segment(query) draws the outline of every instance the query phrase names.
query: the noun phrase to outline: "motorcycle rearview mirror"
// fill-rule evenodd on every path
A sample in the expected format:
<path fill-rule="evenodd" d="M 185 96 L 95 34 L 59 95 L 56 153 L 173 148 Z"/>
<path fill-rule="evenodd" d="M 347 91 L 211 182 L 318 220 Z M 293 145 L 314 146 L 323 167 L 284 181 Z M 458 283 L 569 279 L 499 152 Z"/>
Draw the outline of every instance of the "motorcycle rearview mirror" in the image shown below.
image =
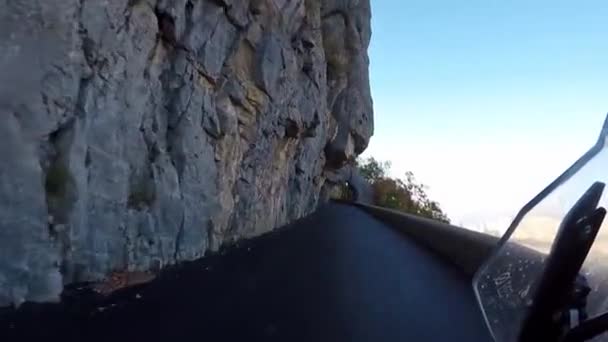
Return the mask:
<path fill-rule="evenodd" d="M 589 251 L 601 226 L 606 213 L 606 209 L 597 207 L 605 187 L 604 183 L 596 182 L 588 189 L 570 210 L 561 223 L 550 252 L 545 262 L 546 264 L 544 272 L 535 287 L 536 288 L 527 317 L 524 321 L 519 340 L 523 342 L 532 341 L 558 341 L 567 333 L 571 326 L 579 323 L 570 321 L 569 310 L 577 310 L 576 315 L 579 316 L 578 310 L 575 306 L 573 295 L 577 278 Z"/>
<path fill-rule="evenodd" d="M 604 262 L 608 256 L 608 228 L 600 229 L 606 213 L 602 207 L 608 207 L 608 197 L 603 195 L 608 179 L 608 117 L 595 145 L 523 207 L 517 214 L 492 252 L 479 268 L 473 278 L 473 287 L 487 326 L 496 342 L 534 341 L 562 341 L 565 336 L 587 336 L 597 332 L 603 321 L 608 323 L 608 316 L 600 315 L 608 310 L 608 265 Z M 587 316 L 600 316 L 596 321 L 585 320 Z"/>

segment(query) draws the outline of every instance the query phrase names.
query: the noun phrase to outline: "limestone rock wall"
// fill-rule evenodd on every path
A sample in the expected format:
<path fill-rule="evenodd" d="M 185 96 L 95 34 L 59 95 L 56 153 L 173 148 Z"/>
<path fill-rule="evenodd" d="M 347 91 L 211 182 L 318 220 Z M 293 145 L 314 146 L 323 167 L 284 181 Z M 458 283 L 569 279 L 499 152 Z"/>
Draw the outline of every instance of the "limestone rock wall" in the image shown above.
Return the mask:
<path fill-rule="evenodd" d="M 366 147 L 373 130 L 367 50 L 370 38 L 370 0 L 0 0 L 0 304 L 55 300 L 66 283 L 103 279 L 109 272 L 155 270 L 178 261 L 197 258 L 233 240 L 259 235 L 313 211 L 329 173 L 333 173 Z"/>

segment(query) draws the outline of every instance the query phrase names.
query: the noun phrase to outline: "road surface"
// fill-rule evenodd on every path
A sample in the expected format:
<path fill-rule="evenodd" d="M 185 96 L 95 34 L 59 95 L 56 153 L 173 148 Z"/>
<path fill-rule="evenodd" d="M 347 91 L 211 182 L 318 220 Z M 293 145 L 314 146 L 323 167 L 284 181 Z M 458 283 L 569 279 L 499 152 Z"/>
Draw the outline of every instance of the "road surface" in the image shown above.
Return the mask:
<path fill-rule="evenodd" d="M 244 243 L 213 256 L 177 267 L 143 288 L 127 290 L 93 306 L 71 304 L 48 306 L 38 310 L 27 309 L 19 315 L 5 314 L 0 320 L 3 332 L 15 339 L 42 337 L 46 340 L 111 341 L 357 341 L 490 341 L 470 285 L 470 280 L 450 265 L 360 209 L 348 205 L 332 203 L 327 205 L 314 214 L 279 231 Z"/>

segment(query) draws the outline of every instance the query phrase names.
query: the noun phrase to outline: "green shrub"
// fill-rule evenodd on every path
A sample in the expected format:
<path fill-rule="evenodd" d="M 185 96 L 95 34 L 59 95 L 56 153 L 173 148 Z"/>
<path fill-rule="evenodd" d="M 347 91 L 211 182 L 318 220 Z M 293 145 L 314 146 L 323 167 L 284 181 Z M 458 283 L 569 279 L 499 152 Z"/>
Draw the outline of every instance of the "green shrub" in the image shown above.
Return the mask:
<path fill-rule="evenodd" d="M 156 192 L 153 186 L 150 186 L 146 184 L 139 184 L 132 187 L 129 195 L 127 204 L 129 208 L 139 210 L 152 205 L 156 199 Z"/>

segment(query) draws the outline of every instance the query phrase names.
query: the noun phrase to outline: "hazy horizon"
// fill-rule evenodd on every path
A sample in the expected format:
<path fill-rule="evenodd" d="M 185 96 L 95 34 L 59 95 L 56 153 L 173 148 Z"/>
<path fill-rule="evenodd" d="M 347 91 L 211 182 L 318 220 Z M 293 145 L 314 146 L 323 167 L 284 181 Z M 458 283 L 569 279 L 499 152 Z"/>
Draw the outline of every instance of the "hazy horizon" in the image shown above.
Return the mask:
<path fill-rule="evenodd" d="M 448 1 L 407 1 L 388 0 L 372 2 L 372 20 L 373 34 L 370 49 L 370 73 L 375 112 L 375 133 L 363 157 L 371 156 L 392 163 L 391 174 L 401 176 L 410 169 L 419 180 L 429 186 L 429 195 L 440 204 L 455 224 L 477 228 L 503 228 L 522 206 L 587 150 L 596 140 L 608 109 L 604 83 L 608 78 L 608 47 L 605 43 L 608 30 L 604 20 L 608 15 L 608 5 L 598 0 L 579 3 L 548 1 L 526 2 L 470 1 L 465 4 Z"/>

